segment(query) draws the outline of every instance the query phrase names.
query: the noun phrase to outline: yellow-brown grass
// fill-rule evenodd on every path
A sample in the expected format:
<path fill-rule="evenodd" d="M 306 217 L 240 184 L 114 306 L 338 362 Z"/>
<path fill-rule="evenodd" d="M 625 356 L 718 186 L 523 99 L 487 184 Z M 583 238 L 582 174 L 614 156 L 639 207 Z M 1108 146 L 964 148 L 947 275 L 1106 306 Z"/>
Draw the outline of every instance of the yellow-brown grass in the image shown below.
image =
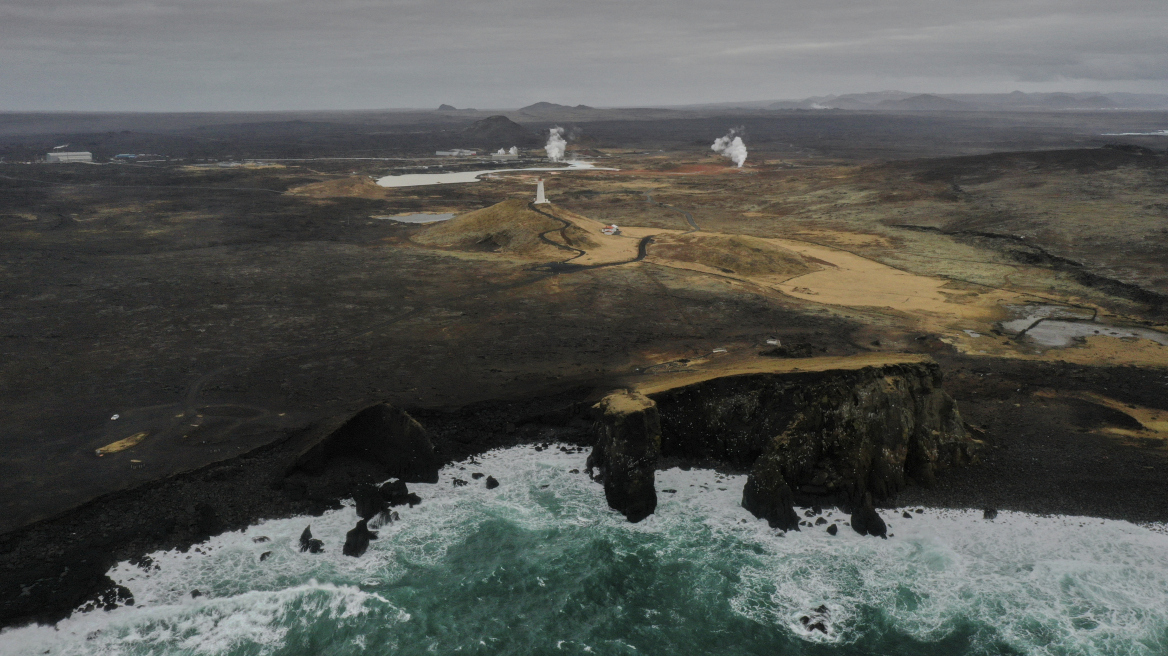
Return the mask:
<path fill-rule="evenodd" d="M 745 276 L 774 275 L 794 276 L 809 273 L 819 268 L 797 253 L 780 247 L 759 238 L 739 235 L 720 235 L 683 234 L 659 237 L 652 248 L 653 256 L 671 260 L 700 264 Z"/>

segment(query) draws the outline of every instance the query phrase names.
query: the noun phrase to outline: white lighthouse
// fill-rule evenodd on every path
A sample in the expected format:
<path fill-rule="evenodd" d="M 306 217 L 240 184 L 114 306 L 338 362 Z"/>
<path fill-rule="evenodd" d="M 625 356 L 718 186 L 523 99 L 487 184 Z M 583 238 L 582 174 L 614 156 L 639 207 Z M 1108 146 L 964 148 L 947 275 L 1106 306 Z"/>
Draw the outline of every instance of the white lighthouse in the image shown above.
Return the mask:
<path fill-rule="evenodd" d="M 550 202 L 545 197 L 543 180 L 538 178 L 536 196 L 534 204 L 546 204 Z"/>

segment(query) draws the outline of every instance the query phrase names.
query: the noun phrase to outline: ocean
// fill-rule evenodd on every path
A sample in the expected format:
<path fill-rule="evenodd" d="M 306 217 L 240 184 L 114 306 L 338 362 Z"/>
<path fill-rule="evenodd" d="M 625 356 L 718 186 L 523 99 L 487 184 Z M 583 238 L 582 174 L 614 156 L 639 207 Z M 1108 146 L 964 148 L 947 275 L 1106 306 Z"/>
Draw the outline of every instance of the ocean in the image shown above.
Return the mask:
<path fill-rule="evenodd" d="M 740 508 L 744 477 L 694 469 L 657 472 L 657 514 L 635 525 L 607 507 L 601 487 L 582 472 L 586 454 L 553 446 L 539 451 L 530 446 L 495 451 L 442 469 L 439 483 L 410 485 L 424 500 L 415 508 L 399 507 L 400 520 L 379 529 L 379 538 L 360 559 L 341 555 L 345 534 L 358 519 L 351 505 L 322 516 L 275 520 L 219 536 L 184 552 L 156 552 L 147 568 L 122 562 L 110 575 L 133 592 L 137 606 L 80 614 L 52 626 L 25 627 L 0 633 L 0 654 L 70 654 L 356 655 L 361 654 L 808 654 L 953 655 L 957 654 L 1168 655 L 1168 527 L 1089 518 L 1000 512 L 991 522 L 981 512 L 910 508 L 880 511 L 893 534 L 886 540 L 857 535 L 837 509 L 822 509 L 825 523 L 782 534 Z M 307 524 L 326 547 L 323 554 L 300 553 L 297 540 Z M 497 478 L 501 486 L 489 491 L 477 471 Z"/>

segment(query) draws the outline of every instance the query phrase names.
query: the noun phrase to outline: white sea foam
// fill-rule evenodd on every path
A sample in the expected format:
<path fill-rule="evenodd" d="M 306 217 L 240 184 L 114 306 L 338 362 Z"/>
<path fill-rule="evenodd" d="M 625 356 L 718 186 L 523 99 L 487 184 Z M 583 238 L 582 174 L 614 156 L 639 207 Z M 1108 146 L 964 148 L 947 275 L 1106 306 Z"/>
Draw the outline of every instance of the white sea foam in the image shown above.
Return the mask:
<path fill-rule="evenodd" d="M 392 602 L 379 591 L 414 572 L 440 567 L 452 552 L 492 521 L 551 536 L 566 527 L 603 542 L 619 559 L 637 559 L 647 547 L 658 562 L 714 563 L 738 582 L 723 603 L 736 615 L 810 642 L 845 645 L 861 639 L 875 617 L 910 639 L 933 643 L 970 624 L 994 631 L 994 640 L 1024 654 L 1168 654 L 1168 539 L 1165 527 L 1077 517 L 1040 517 L 1003 511 L 991 522 L 976 512 L 928 510 L 904 520 L 901 510 L 881 511 L 893 535 L 888 541 L 859 536 L 844 524 L 848 518 L 832 508 L 823 514 L 841 530 L 833 537 L 821 525 L 781 534 L 740 507 L 744 478 L 704 470 L 657 472 L 658 512 L 638 524 L 630 524 L 605 505 L 602 488 L 582 474 L 585 453 L 562 453 L 555 444 L 542 452 L 526 447 L 495 451 L 442 469 L 438 484 L 410 484 L 425 501 L 415 508 L 398 508 L 402 520 L 381 528 L 365 557 L 351 559 L 340 554 L 345 533 L 357 520 L 351 506 L 317 517 L 268 521 L 244 531 L 219 536 L 189 552 L 157 552 L 150 572 L 124 562 L 111 571 L 111 577 L 131 589 L 139 607 L 78 615 L 53 627 L 29 627 L 0 633 L 0 652 L 7 654 L 271 653 L 280 650 L 305 626 L 322 621 L 333 625 L 348 654 L 367 649 L 362 627 L 373 617 L 384 634 L 375 645 L 379 653 L 395 644 L 395 625 L 405 630 L 413 621 L 410 603 Z M 587 640 L 599 654 L 645 650 L 634 635 L 615 641 Z M 300 554 L 297 539 L 306 524 L 326 544 L 324 554 Z M 826 633 L 806 630 L 799 619 L 821 605 L 827 606 Z M 548 636 L 547 647 L 585 651 L 581 635 Z M 427 636 L 436 652 L 454 651 L 455 640 L 450 635 Z M 543 590 L 545 573 L 533 568 L 529 590 Z M 641 620 L 654 625 L 670 620 L 648 607 Z M 489 491 L 474 472 L 494 475 L 502 485 Z M 469 485 L 454 487 L 456 477 Z"/>

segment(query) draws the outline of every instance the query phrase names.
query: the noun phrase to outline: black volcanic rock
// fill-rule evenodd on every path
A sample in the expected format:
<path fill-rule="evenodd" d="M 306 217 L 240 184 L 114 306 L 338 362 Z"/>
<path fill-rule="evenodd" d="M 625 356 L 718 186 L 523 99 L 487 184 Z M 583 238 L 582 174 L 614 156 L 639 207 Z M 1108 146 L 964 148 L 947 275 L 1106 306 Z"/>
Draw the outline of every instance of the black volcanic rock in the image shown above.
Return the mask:
<path fill-rule="evenodd" d="M 743 490 L 742 506 L 757 517 L 767 520 L 770 527 L 784 530 L 799 530 L 799 517 L 794 508 L 794 501 L 792 493 L 779 469 L 764 463 L 762 467 L 757 467 L 757 471 L 752 471 Z"/>
<path fill-rule="evenodd" d="M 865 494 L 863 501 L 853 512 L 850 519 L 852 528 L 861 535 L 868 535 L 885 538 L 887 537 L 887 528 L 884 521 L 875 509 L 870 494 Z"/>
<path fill-rule="evenodd" d="M 836 524 L 831 524 L 826 530 L 827 533 L 834 536 L 838 533 L 838 528 Z"/>
<path fill-rule="evenodd" d="M 903 489 L 910 479 L 925 486 L 934 481 L 936 470 L 973 461 L 982 444 L 968 436 L 954 400 L 940 387 L 940 369 L 934 364 L 912 363 L 845 371 L 781 375 L 757 374 L 715 379 L 653 395 L 662 415 L 664 456 L 711 459 L 750 469 L 750 477 L 767 477 L 748 487 L 750 495 L 767 491 L 780 495 L 772 507 L 816 503 L 829 499 L 847 504 L 869 491 L 878 500 L 888 499 Z M 743 499 L 762 512 L 761 500 L 749 500 Z"/>
<path fill-rule="evenodd" d="M 487 476 L 485 483 L 485 487 L 488 489 L 493 489 L 499 487 L 499 482 L 492 476 Z"/>
<path fill-rule="evenodd" d="M 338 456 L 354 457 L 374 462 L 382 466 L 387 474 L 408 482 L 438 482 L 438 470 L 442 464 L 424 428 L 406 412 L 386 404 L 379 404 L 365 409 L 355 415 L 334 431 L 304 451 L 296 461 L 295 468 L 311 473 L 320 473 L 326 468 L 330 460 Z"/>
<path fill-rule="evenodd" d="M 370 540 L 377 539 L 377 533 L 370 531 L 367 527 L 367 520 L 363 519 L 358 521 L 355 527 L 346 533 L 346 540 L 342 550 L 343 555 L 354 557 L 359 557 L 367 550 Z"/>
<path fill-rule="evenodd" d="M 655 472 L 660 452 L 661 436 L 660 420 L 656 404 L 650 399 L 638 393 L 621 391 L 610 394 L 593 407 L 598 416 L 592 428 L 596 436 L 595 445 L 587 460 L 587 469 L 599 471 L 598 476 L 604 485 L 606 499 L 610 507 L 624 514 L 630 522 L 638 522 L 654 512 L 658 501 L 654 485 Z"/>
<path fill-rule="evenodd" d="M 386 501 L 383 497 L 379 488 L 372 485 L 362 485 L 354 492 L 353 496 L 355 503 L 355 509 L 357 514 L 361 519 L 368 520 L 387 509 L 388 505 Z"/>
<path fill-rule="evenodd" d="M 310 526 L 306 526 L 299 539 L 300 552 L 319 553 L 323 552 L 323 543 L 318 539 L 313 538 L 311 533 Z"/>
<path fill-rule="evenodd" d="M 409 492 L 406 483 L 400 480 L 385 483 L 380 487 L 379 491 L 383 499 L 387 502 L 389 506 L 398 506 L 407 504 L 411 507 L 420 503 L 422 499 L 414 493 Z"/>

